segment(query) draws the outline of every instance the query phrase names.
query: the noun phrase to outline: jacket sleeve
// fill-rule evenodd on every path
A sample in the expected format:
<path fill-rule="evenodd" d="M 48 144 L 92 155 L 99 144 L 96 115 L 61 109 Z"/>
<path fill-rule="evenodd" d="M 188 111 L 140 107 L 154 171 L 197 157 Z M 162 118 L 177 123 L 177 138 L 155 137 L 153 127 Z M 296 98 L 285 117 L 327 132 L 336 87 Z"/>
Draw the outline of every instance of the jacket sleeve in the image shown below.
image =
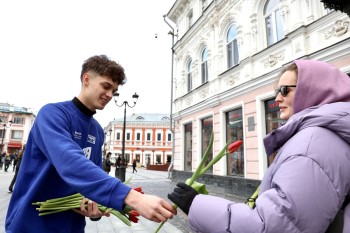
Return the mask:
<path fill-rule="evenodd" d="M 257 233 L 262 232 L 275 233 L 286 232 L 290 233 L 297 232 L 324 232 L 334 217 L 339 207 L 339 199 L 336 191 L 332 183 L 327 175 L 315 161 L 307 157 L 301 156 L 296 156 L 286 161 L 279 167 L 272 180 L 272 187 L 259 195 L 256 204 L 256 208 L 252 209 L 244 203 L 233 203 L 227 200 L 217 197 L 202 195 L 198 195 L 194 200 L 190 209 L 189 216 L 191 226 L 198 232 L 210 232 Z"/>

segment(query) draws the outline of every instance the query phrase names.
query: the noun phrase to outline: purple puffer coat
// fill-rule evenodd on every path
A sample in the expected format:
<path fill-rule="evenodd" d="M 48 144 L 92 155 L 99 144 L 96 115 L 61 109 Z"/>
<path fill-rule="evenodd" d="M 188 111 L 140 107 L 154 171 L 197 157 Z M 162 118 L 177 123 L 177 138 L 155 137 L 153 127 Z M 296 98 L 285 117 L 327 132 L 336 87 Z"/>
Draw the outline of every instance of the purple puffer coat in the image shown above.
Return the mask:
<path fill-rule="evenodd" d="M 206 232 L 210 233 L 221 232 L 244 233 L 292 233 L 307 232 L 312 233 L 325 232 L 337 213 L 350 189 L 350 79 L 337 69 L 321 62 L 300 60 L 295 62 L 298 67 L 298 81 L 293 104 L 294 114 L 286 124 L 265 137 L 264 141 L 267 155 L 278 150 L 278 154 L 262 180 L 259 196 L 256 202 L 256 209 L 251 209 L 248 205 L 241 203 L 235 203 L 218 197 L 207 195 L 197 195 L 192 204 L 189 213 L 190 226 L 197 232 Z M 345 213 L 345 223 L 344 232 L 350 233 L 350 206 L 347 206 Z"/>

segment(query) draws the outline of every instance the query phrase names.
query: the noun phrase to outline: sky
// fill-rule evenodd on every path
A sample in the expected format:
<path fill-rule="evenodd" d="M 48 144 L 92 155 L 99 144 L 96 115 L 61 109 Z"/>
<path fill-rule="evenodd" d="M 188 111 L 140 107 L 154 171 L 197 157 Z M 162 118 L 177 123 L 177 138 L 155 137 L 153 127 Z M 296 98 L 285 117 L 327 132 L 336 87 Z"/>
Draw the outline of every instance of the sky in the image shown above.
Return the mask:
<path fill-rule="evenodd" d="M 164 20 L 163 16 L 169 11 L 176 0 L 32 0 L 13 0 L 9 1 L 0 1 L 0 70 L 0 102 L 22 107 L 32 108 L 35 114 L 44 105 L 48 103 L 65 101 L 79 95 L 81 87 L 80 78 L 81 67 L 84 61 L 91 56 L 104 54 L 119 63 L 124 67 L 128 83 L 119 87 L 119 104 L 125 101 L 132 103 L 132 95 L 136 92 L 139 96 L 138 102 L 134 108 L 127 107 L 127 115 L 145 113 L 157 113 L 170 114 L 171 90 L 171 55 L 172 37 L 168 33 L 171 29 Z M 95 116 L 103 128 L 114 119 L 122 118 L 124 113 L 124 107 L 117 107 L 113 99 L 103 110 L 98 110 Z"/>

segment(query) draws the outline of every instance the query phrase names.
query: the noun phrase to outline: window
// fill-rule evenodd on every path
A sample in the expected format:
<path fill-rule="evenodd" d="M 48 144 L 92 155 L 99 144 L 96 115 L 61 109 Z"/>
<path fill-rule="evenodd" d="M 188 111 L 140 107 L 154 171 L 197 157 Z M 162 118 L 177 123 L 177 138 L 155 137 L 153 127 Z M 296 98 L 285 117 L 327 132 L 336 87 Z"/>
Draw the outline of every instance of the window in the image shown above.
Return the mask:
<path fill-rule="evenodd" d="M 186 171 L 192 171 L 192 123 L 188 124 L 187 123 L 184 127 L 185 131 L 184 139 L 185 138 L 184 144 L 185 152 L 185 158 L 184 160 L 185 164 L 184 169 Z"/>
<path fill-rule="evenodd" d="M 11 139 L 20 140 L 22 140 L 23 136 L 23 131 L 17 130 L 12 130 L 11 133 Z"/>
<path fill-rule="evenodd" d="M 192 60 L 191 59 L 188 63 L 187 68 L 187 90 L 189 93 L 192 89 L 192 67 L 191 69 L 192 64 Z"/>
<path fill-rule="evenodd" d="M 229 29 L 226 40 L 227 42 L 226 46 L 227 52 L 227 68 L 230 68 L 238 64 L 239 60 L 238 46 L 237 39 L 237 30 L 235 25 L 232 25 Z"/>
<path fill-rule="evenodd" d="M 24 117 L 21 117 L 15 116 L 13 120 L 13 124 L 17 124 L 24 125 Z"/>
<path fill-rule="evenodd" d="M 147 141 L 151 141 L 151 133 L 147 133 L 146 135 L 146 139 Z"/>
<path fill-rule="evenodd" d="M 119 132 L 117 132 L 116 136 L 116 140 L 121 140 L 121 133 Z"/>
<path fill-rule="evenodd" d="M 139 133 L 136 133 L 136 140 L 139 141 L 141 140 L 141 133 L 137 132 Z"/>
<path fill-rule="evenodd" d="M 278 106 L 278 102 L 275 101 L 275 99 L 272 99 L 265 101 L 265 109 L 266 129 L 266 133 L 268 134 L 274 130 L 275 129 L 279 128 L 285 121 L 280 119 L 279 117 L 280 115 L 280 111 Z M 268 158 L 267 165 L 270 166 L 277 153 L 275 153 L 271 155 L 268 155 Z"/>
<path fill-rule="evenodd" d="M 192 27 L 191 26 L 193 25 L 193 12 L 191 9 L 187 16 L 188 22 L 188 29 Z"/>
<path fill-rule="evenodd" d="M 169 143 L 172 139 L 172 137 L 171 133 L 168 133 L 167 136 L 167 140 Z"/>
<path fill-rule="evenodd" d="M 157 141 L 161 141 L 161 135 L 162 137 L 161 133 L 157 133 Z"/>
<path fill-rule="evenodd" d="M 202 3 L 202 11 L 203 11 L 207 8 L 208 4 L 208 0 L 203 0 L 201 1 Z"/>
<path fill-rule="evenodd" d="M 0 124 L 3 124 L 7 122 L 7 120 L 5 116 L 0 116 Z"/>
<path fill-rule="evenodd" d="M 4 138 L 5 132 L 5 130 L 4 129 L 0 129 L 0 138 Z"/>
<path fill-rule="evenodd" d="M 208 81 L 208 66 L 207 62 L 208 58 L 208 52 L 207 48 L 204 48 L 203 52 L 202 53 L 202 57 L 201 70 L 202 80 L 202 84 Z"/>
<path fill-rule="evenodd" d="M 161 156 L 162 155 L 158 154 L 156 156 L 156 164 L 161 164 Z"/>
<path fill-rule="evenodd" d="M 128 132 L 126 134 L 126 140 L 129 141 L 131 140 L 131 134 L 132 133 Z"/>
<path fill-rule="evenodd" d="M 201 123 L 202 123 L 202 158 L 205 152 L 208 147 L 211 136 L 213 129 L 213 121 L 212 117 L 208 117 L 208 118 L 203 119 Z M 211 152 L 210 150 L 209 154 L 207 162 L 206 160 L 204 166 L 208 165 L 208 163 L 212 160 L 213 156 L 212 150 Z M 212 167 L 207 170 L 207 173 L 211 173 L 213 172 L 213 168 Z"/>
<path fill-rule="evenodd" d="M 242 114 L 242 110 L 240 107 L 239 109 L 233 110 L 226 113 L 226 141 L 230 141 L 229 140 L 232 142 L 239 140 L 243 140 L 243 127 Z M 242 176 L 244 176 L 244 145 L 241 145 L 236 151 L 231 154 L 230 153 L 227 157 L 227 175 Z"/>
<path fill-rule="evenodd" d="M 268 0 L 265 5 L 264 10 L 264 16 L 265 20 L 266 32 L 267 46 L 269 46 L 275 43 L 283 38 L 283 27 L 281 11 L 279 8 L 279 0 Z"/>

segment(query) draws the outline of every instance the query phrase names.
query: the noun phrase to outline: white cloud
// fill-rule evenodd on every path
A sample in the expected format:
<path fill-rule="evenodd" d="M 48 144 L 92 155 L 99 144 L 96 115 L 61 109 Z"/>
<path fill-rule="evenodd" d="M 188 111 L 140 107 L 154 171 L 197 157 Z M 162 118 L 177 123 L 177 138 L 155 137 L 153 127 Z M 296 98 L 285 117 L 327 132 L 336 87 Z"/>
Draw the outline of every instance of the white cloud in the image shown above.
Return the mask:
<path fill-rule="evenodd" d="M 128 81 L 125 85 L 120 88 L 120 100 L 129 100 L 136 91 L 139 95 L 139 101 L 134 109 L 127 108 L 127 115 L 133 113 L 170 113 L 171 47 L 171 37 L 168 33 L 170 29 L 163 19 L 163 15 L 169 11 L 175 0 L 63 0 L 59 1 L 35 0 L 0 1 L 0 23 L 1 27 L 0 52 L 1 75 L 0 82 L 0 101 L 20 106 L 33 108 L 38 111 L 45 103 L 64 101 L 78 95 L 80 90 L 80 76 L 81 66 L 84 60 L 93 55 L 105 54 L 120 63 L 125 69 Z M 123 108 L 118 108 L 112 100 L 103 111 L 98 111 L 96 118 L 104 128 L 114 118 L 123 118 Z M 157 32 L 159 38 L 154 38 Z"/>

